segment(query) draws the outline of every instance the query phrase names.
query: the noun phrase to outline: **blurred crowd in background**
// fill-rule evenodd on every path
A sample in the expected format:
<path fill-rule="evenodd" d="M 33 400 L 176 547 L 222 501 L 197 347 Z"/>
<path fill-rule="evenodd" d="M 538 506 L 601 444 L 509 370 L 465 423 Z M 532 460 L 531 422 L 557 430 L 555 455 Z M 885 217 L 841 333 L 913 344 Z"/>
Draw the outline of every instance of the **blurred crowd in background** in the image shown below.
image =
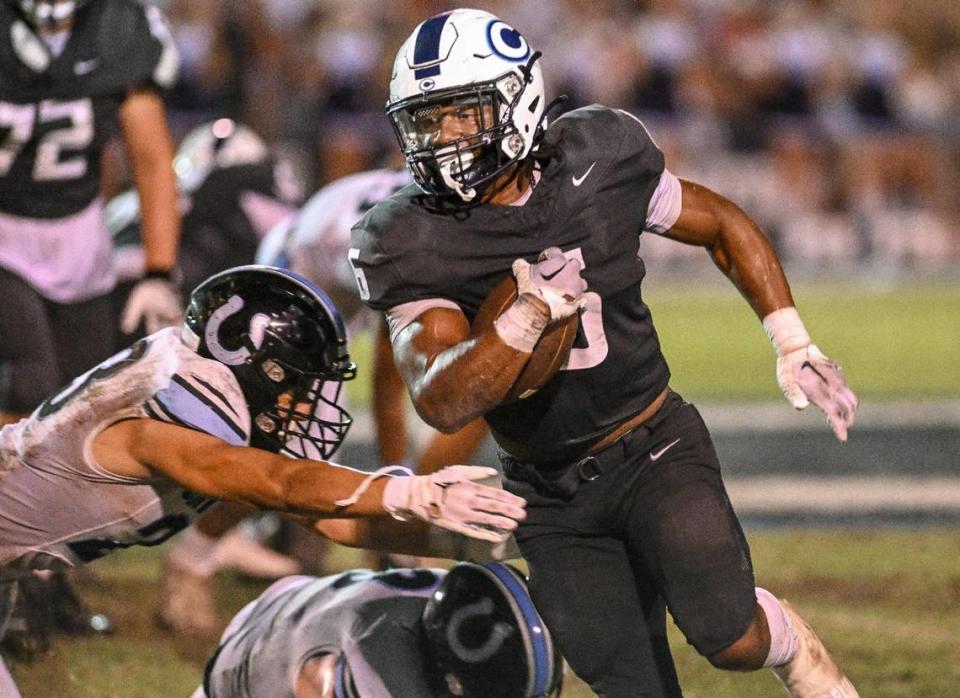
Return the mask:
<path fill-rule="evenodd" d="M 570 95 L 556 113 L 594 102 L 630 109 L 645 121 L 675 174 L 702 182 L 740 203 L 764 228 L 791 269 L 937 274 L 955 269 L 960 251 L 960 5 L 954 0 L 528 0 L 474 1 L 466 4 L 492 11 L 516 26 L 542 54 L 549 96 Z M 342 175 L 396 161 L 397 146 L 383 111 L 394 53 L 413 27 L 428 16 L 461 5 L 439 0 L 157 0 L 169 17 L 181 55 L 181 79 L 167 101 L 175 134 L 212 117 L 229 116 L 249 125 L 298 165 L 308 192 Z M 685 267 L 705 258 L 698 250 L 652 241 L 644 253 Z"/>

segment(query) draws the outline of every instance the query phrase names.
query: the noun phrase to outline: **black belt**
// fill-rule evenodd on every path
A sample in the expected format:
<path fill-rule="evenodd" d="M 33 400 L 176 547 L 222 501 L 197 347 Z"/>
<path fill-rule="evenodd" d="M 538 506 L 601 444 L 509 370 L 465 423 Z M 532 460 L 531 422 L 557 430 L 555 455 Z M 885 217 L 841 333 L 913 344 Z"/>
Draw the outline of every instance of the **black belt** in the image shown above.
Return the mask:
<path fill-rule="evenodd" d="M 595 481 L 605 472 L 621 464 L 626 460 L 628 447 L 637 431 L 642 431 L 647 434 L 675 410 L 687 403 L 677 394 L 670 390 L 668 397 L 656 412 L 647 420 L 626 433 L 599 452 L 591 454 L 577 460 L 557 463 L 537 464 L 523 461 L 514 457 L 502 449 L 498 449 L 498 455 L 505 475 L 510 479 L 526 482 L 552 496 L 568 500 L 575 495 L 582 483 Z"/>

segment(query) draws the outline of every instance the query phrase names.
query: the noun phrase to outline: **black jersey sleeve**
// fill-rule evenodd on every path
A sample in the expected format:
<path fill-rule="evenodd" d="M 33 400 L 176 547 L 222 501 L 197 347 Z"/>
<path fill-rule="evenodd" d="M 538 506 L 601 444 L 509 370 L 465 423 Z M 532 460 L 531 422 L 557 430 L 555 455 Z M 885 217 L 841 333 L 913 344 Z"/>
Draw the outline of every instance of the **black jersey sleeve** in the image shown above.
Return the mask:
<path fill-rule="evenodd" d="M 96 43 L 100 48 L 101 64 L 95 76 L 115 83 L 109 87 L 127 89 L 142 86 L 152 86 L 160 90 L 172 88 L 178 75 L 179 57 L 170 28 L 164 15 L 155 5 L 135 0 L 102 0 L 90 7 L 99 11 L 96 23 Z"/>
<path fill-rule="evenodd" d="M 640 120 L 628 112 L 595 104 L 563 114 L 547 132 L 547 141 L 563 153 L 563 166 L 557 170 L 562 189 L 559 204 L 561 215 L 573 218 L 581 214 L 607 221 L 605 228 L 609 233 L 636 235 L 641 233 L 647 219 L 647 208 L 664 168 L 663 155 Z"/>
<path fill-rule="evenodd" d="M 402 303 L 438 297 L 438 289 L 444 288 L 450 262 L 439 251 L 435 236 L 444 234 L 443 225 L 410 201 L 420 191 L 413 185 L 409 185 L 393 196 L 377 204 L 352 228 L 350 258 L 361 298 L 369 307 L 383 312 Z"/>
<path fill-rule="evenodd" d="M 629 112 L 619 109 L 610 109 L 611 132 L 618 135 L 617 149 L 613 152 L 610 166 L 603 172 L 600 183 L 600 195 L 616 194 L 617 208 L 621 207 L 627 219 L 635 223 L 637 235 L 641 232 L 646 222 L 649 203 L 664 170 L 664 156 L 641 121 Z"/>

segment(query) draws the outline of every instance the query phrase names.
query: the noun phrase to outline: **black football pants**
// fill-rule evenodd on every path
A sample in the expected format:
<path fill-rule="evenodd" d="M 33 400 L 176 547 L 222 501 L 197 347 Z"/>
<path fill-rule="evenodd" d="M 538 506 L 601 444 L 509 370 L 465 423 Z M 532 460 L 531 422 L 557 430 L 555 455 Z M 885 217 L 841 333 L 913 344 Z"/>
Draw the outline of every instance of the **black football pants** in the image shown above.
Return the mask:
<path fill-rule="evenodd" d="M 573 496 L 560 497 L 522 478 L 524 465 L 504 457 L 505 488 L 528 499 L 528 516 L 516 536 L 530 570 L 530 589 L 533 599 L 573 670 L 602 698 L 682 695 L 666 637 L 666 610 L 697 652 L 707 657 L 729 646 L 745 632 L 754 617 L 756 604 L 752 566 L 747 543 L 723 485 L 718 460 L 708 432 L 697 410 L 672 393 L 659 414 L 596 457 L 583 471 L 584 476 Z"/>
<path fill-rule="evenodd" d="M 58 388 L 110 356 L 114 349 L 117 322 L 114 316 L 109 295 L 71 304 L 59 304 L 44 298 L 25 281 L 11 271 L 0 268 L 0 410 L 15 413 L 29 413 Z"/>

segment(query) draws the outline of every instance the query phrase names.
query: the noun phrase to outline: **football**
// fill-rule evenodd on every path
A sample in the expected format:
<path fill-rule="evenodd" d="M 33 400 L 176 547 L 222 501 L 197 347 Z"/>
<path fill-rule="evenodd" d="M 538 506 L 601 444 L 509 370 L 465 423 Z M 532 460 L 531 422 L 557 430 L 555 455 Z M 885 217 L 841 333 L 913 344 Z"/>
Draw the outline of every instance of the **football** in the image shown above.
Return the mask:
<path fill-rule="evenodd" d="M 506 403 L 528 398 L 547 383 L 567 361 L 578 330 L 579 314 L 549 325 L 539 339 L 526 365 L 502 402 Z M 492 325 L 495 319 L 513 303 L 517 296 L 517 287 L 515 279 L 512 275 L 504 279 L 485 299 L 478 310 L 471 327 L 473 334 L 477 334 Z"/>

